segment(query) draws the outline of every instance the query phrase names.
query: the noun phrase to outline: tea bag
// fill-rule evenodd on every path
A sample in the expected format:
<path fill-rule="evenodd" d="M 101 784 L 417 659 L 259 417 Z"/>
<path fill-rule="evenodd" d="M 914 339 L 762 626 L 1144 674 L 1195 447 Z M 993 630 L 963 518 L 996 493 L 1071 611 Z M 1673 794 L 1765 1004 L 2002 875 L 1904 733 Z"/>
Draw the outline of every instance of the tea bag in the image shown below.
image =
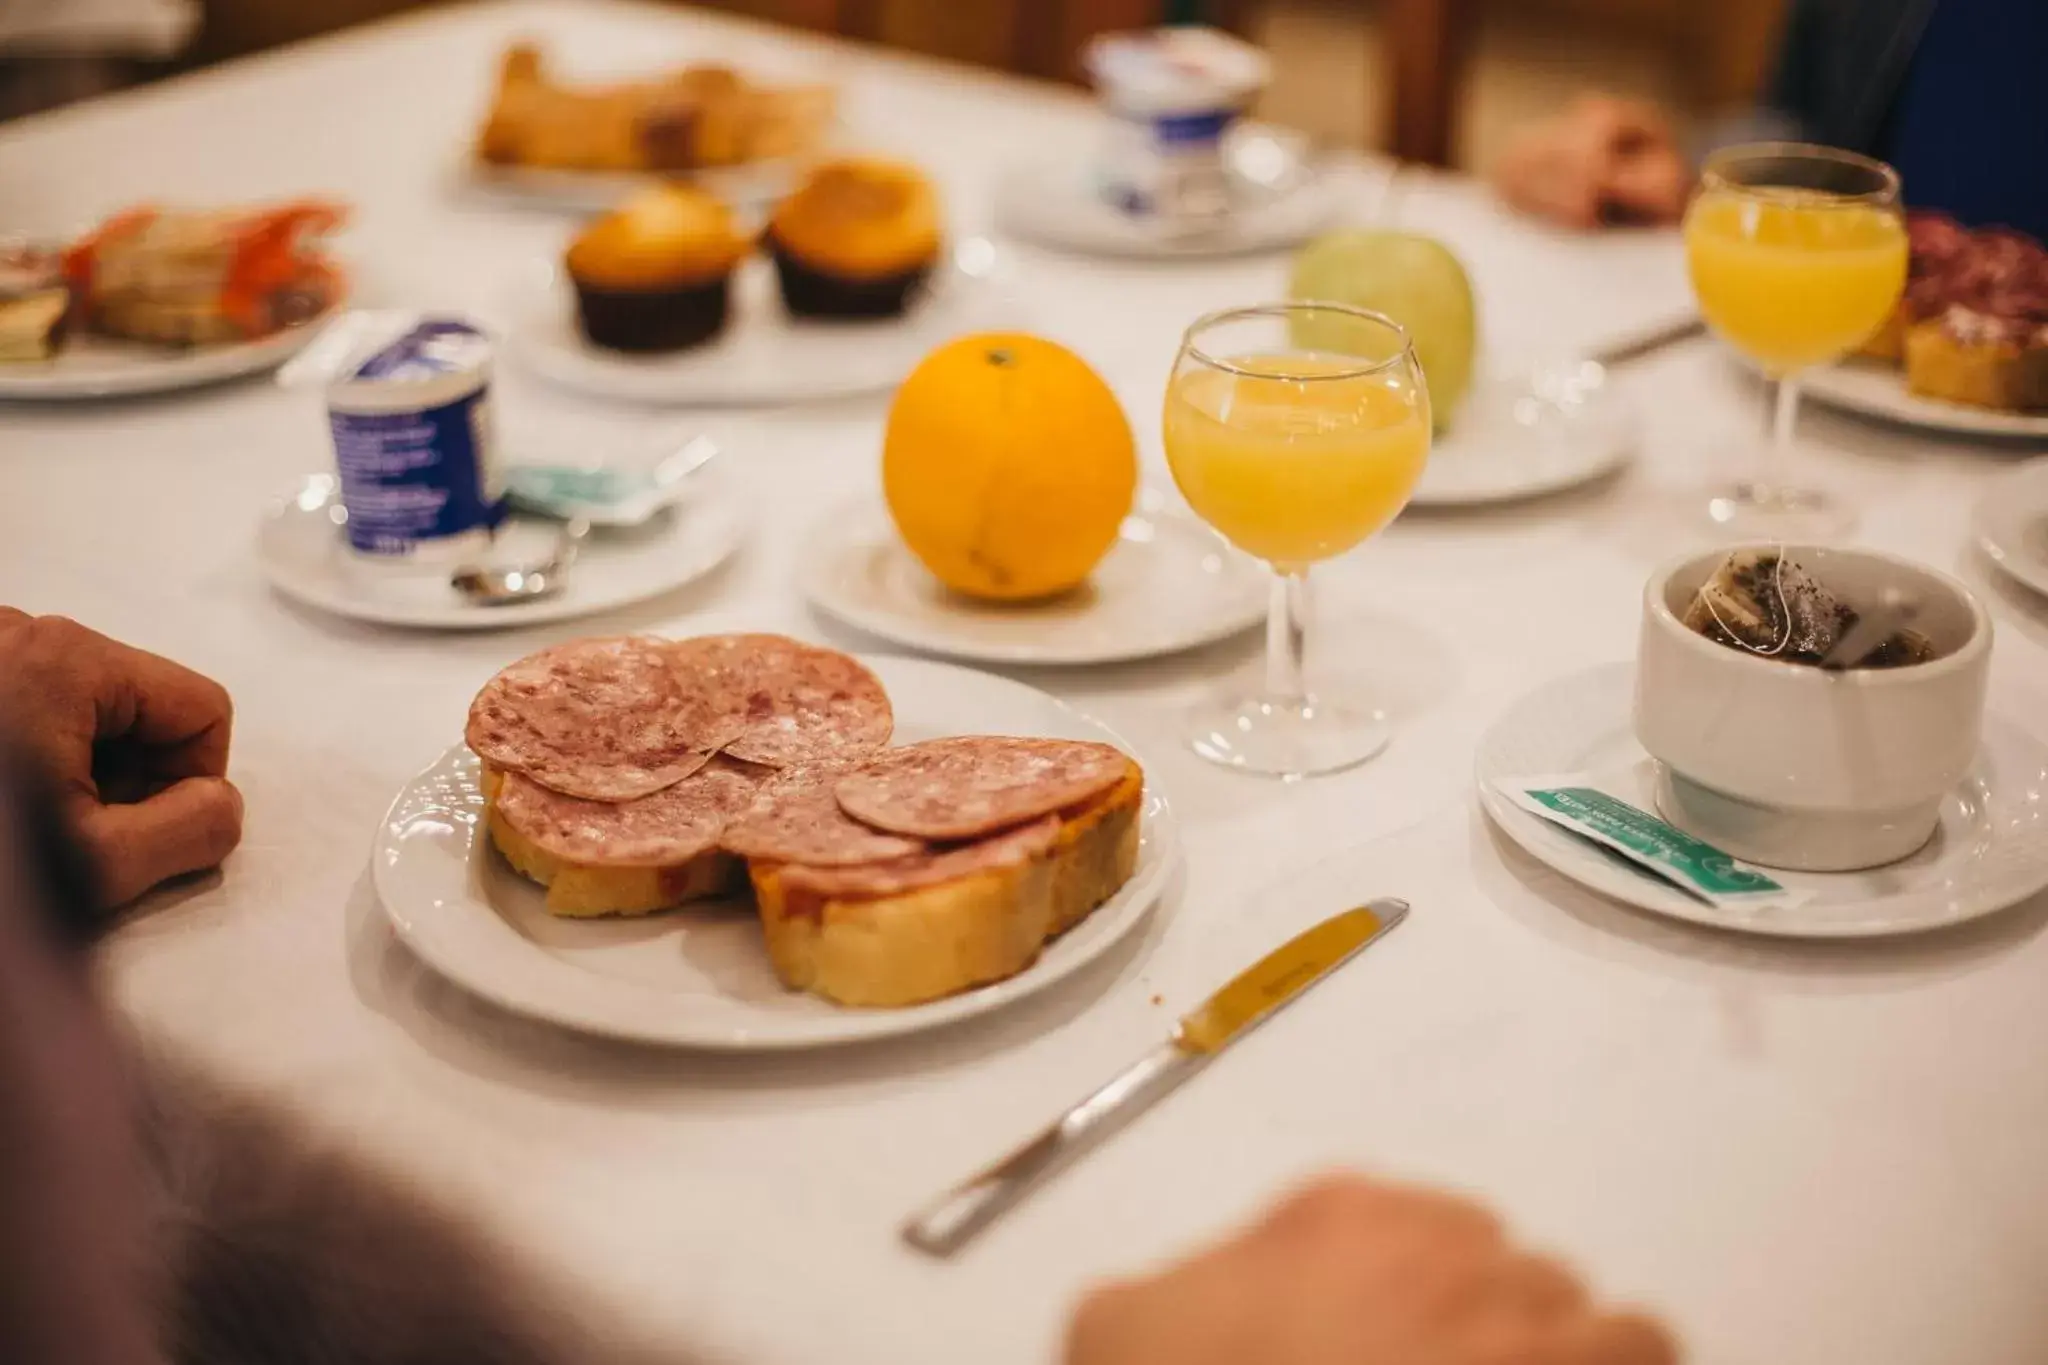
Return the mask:
<path fill-rule="evenodd" d="M 1731 552 L 1696 594 L 1683 619 L 1688 627 L 1721 644 L 1789 662 L 1816 664 L 1856 619 L 1855 612 L 1840 602 L 1803 567 L 1785 558 L 1779 550 L 1742 549 Z"/>

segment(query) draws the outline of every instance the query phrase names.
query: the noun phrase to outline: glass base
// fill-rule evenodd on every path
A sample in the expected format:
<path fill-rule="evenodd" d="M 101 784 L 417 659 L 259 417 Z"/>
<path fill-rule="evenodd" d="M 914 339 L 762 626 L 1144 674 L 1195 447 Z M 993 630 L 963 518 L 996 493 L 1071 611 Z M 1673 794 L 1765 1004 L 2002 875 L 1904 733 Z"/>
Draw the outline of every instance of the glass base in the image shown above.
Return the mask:
<path fill-rule="evenodd" d="M 1189 746 L 1203 758 L 1240 771 L 1283 778 L 1295 778 L 1337 771 L 1363 763 L 1385 749 L 1393 731 L 1385 711 L 1366 705 L 1313 696 L 1299 703 L 1274 703 L 1258 697 L 1230 697 L 1202 705 L 1191 716 Z"/>
<path fill-rule="evenodd" d="M 1855 527 L 1856 513 L 1831 493 L 1817 489 L 1767 485 L 1751 480 L 1713 489 L 1705 508 L 1707 520 L 1722 537 L 1740 540 L 1798 542 L 1825 542 L 1844 536 Z"/>

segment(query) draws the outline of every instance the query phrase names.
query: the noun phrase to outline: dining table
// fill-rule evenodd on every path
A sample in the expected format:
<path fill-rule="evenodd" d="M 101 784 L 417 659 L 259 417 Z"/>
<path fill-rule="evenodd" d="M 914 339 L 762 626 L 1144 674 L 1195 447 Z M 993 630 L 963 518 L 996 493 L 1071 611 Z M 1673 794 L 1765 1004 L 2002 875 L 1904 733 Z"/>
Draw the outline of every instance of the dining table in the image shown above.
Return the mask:
<path fill-rule="evenodd" d="M 1532 687 L 1634 655 L 1643 584 L 1657 565 L 1707 540 L 1699 487 L 1752 457 L 1764 435 L 1764 390 L 1709 338 L 1620 366 L 1611 378 L 1641 421 L 1635 461 L 1618 475 L 1551 497 L 1465 510 L 1416 510 L 1315 576 L 1312 665 L 1372 686 L 1398 728 L 1380 757 L 1336 776 L 1277 783 L 1209 765 L 1181 744 L 1185 711 L 1258 654 L 1257 633 L 1170 658 L 1087 667 L 1006 669 L 1127 736 L 1181 826 L 1181 863 L 1141 932 L 1056 988 L 961 1024 L 873 1044 L 769 1053 L 648 1048 L 578 1035 L 484 1003 L 412 957 L 381 914 L 367 855 L 392 796 L 458 739 L 475 689 L 512 659 L 580 633 L 779 631 L 853 650 L 889 651 L 811 612 L 793 582 L 807 534 L 832 506 L 876 487 L 887 397 L 689 411 L 594 402 L 504 363 L 495 374 L 502 441 L 512 453 L 642 448 L 678 432 L 710 435 L 750 502 L 748 542 L 727 567 L 679 591 L 587 621 L 459 634 L 380 628 L 293 605 L 267 586 L 252 548 L 265 506 L 332 462 L 318 393 L 257 378 L 146 398 L 0 405 L 0 603 L 75 619 L 219 679 L 236 701 L 231 776 L 247 797 L 246 838 L 219 872 L 165 889 L 127 915 L 103 947 L 105 990 L 138 1033 L 389 1172 L 517 1250 L 563 1298 L 635 1335 L 747 1365 L 1016 1365 L 1057 1360 L 1069 1310 L 1092 1283 L 1158 1266 L 1228 1232 L 1316 1173 L 1341 1168 L 1468 1193 L 1616 1298 L 1659 1313 L 1701 1365 L 2038 1365 L 2048 1337 L 2048 897 L 1921 935 L 1853 942 L 1788 942 L 1655 918 L 1578 887 L 1496 833 L 1474 799 L 1474 752 L 1491 723 Z M 985 238 L 1016 326 L 1067 345 L 1102 373 L 1130 413 L 1146 481 L 1171 494 L 1156 419 L 1181 330 L 1203 311 L 1283 294 L 1287 256 L 1121 261 L 1057 254 L 1001 235 L 989 210 L 993 180 L 1020 157 L 1091 156 L 1101 119 L 1086 93 L 680 7 L 613 0 L 489 0 L 436 7 L 0 125 L 0 230 L 62 235 L 127 205 L 339 197 L 354 214 L 338 243 L 362 306 L 452 312 L 500 326 L 513 280 L 561 250 L 571 220 L 474 193 L 463 166 L 503 48 L 530 37 L 571 71 L 634 71 L 693 59 L 823 75 L 840 86 L 845 137 L 922 165 L 939 185 L 954 239 Z M 1467 264 L 1479 302 L 1483 364 L 1495 372 L 1609 343 L 1691 309 L 1679 236 L 1664 229 L 1571 234 L 1516 217 L 1470 177 L 1332 157 L 1346 216 L 1439 237 Z M 1158 1043 L 1210 990 L 1305 923 L 1380 895 L 1409 901 L 1408 922 L 944 1262 L 899 1240 L 900 1221 Z M 1971 545 L 1972 503 L 2035 444 L 1977 445 L 1808 407 L 1800 459 L 1861 512 L 1854 539 L 1959 574 L 1995 618 L 1990 711 L 2048 740 L 2048 604 L 2005 582 Z"/>

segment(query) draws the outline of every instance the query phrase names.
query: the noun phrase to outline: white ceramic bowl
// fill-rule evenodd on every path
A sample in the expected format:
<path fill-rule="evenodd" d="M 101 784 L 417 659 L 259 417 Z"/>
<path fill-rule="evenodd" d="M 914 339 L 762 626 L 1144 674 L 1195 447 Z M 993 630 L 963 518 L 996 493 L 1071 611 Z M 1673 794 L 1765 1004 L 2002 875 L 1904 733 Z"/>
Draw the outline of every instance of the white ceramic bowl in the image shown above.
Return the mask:
<path fill-rule="evenodd" d="M 1635 700 L 1635 729 L 1644 748 L 1659 761 L 1658 802 L 1666 820 L 1739 858 L 1770 867 L 1809 871 L 1844 871 L 1878 866 L 1913 854 L 1933 835 L 1942 799 L 1963 779 L 1978 753 L 1993 631 L 1990 619 L 1969 590 L 1950 576 L 1897 557 L 1859 549 L 1792 546 L 1783 551 L 1851 607 L 1866 608 L 1889 585 L 1904 588 L 1925 604 L 1912 627 L 1935 647 L 1932 662 L 1894 669 L 1830 671 L 1758 657 L 1710 640 L 1683 625 L 1685 609 L 1728 551 L 1690 555 L 1653 574 L 1645 589 Z"/>

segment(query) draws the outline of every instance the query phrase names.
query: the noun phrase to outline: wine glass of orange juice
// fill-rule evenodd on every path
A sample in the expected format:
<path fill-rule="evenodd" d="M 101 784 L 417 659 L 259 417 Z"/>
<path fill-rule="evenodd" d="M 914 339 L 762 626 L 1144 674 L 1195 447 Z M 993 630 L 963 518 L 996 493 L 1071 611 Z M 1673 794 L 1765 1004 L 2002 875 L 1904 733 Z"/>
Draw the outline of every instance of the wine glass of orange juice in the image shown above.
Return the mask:
<path fill-rule="evenodd" d="M 1704 317 L 1716 334 L 1776 382 L 1771 432 L 1764 463 L 1754 476 L 1717 491 L 1707 507 L 1711 518 L 1744 538 L 1803 539 L 1843 532 L 1853 517 L 1826 493 L 1791 482 L 1789 471 L 1801 373 L 1843 359 L 1868 341 L 1896 311 L 1907 280 L 1908 249 L 1895 170 L 1880 162 L 1831 148 L 1777 142 L 1725 149 L 1709 157 L 1683 227 L 1690 277 Z"/>
<path fill-rule="evenodd" d="M 1404 507 L 1424 468 L 1431 442 L 1431 412 L 1423 376 L 1405 330 L 1384 315 L 1333 303 L 1291 302 L 1222 311 L 1198 319 L 1184 335 L 1163 406 L 1164 448 L 1175 482 L 1194 511 L 1235 546 L 1273 566 L 1273 581 L 1263 688 L 1206 704 L 1196 715 L 1191 742 L 1198 754 L 1229 766 L 1270 775 L 1297 776 L 1349 767 L 1378 753 L 1390 734 L 1385 713 L 1358 698 L 1311 691 L 1304 679 L 1306 576 L 1313 565 L 1347 552 L 1390 523 Z"/>

